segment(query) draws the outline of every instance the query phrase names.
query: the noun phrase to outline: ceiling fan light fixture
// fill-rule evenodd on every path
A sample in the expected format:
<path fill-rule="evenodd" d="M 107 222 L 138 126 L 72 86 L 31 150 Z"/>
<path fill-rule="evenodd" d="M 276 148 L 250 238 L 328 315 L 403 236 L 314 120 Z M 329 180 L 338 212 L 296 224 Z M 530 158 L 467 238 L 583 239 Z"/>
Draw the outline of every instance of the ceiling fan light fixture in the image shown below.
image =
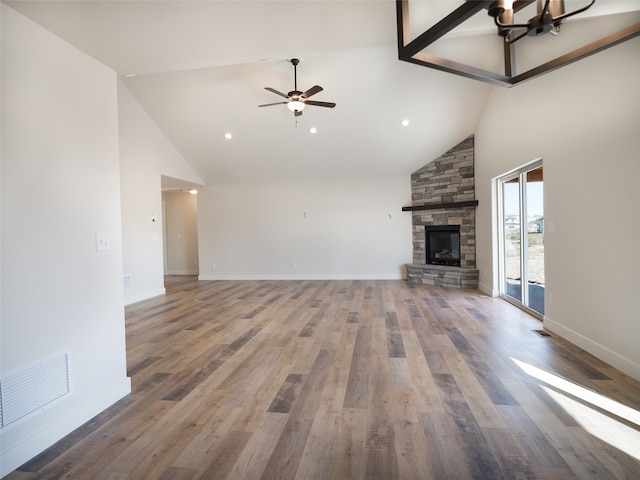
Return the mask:
<path fill-rule="evenodd" d="M 304 102 L 298 100 L 294 100 L 287 103 L 287 108 L 291 111 L 295 113 L 296 112 L 300 112 L 305 109 L 304 108 L 305 106 Z"/>

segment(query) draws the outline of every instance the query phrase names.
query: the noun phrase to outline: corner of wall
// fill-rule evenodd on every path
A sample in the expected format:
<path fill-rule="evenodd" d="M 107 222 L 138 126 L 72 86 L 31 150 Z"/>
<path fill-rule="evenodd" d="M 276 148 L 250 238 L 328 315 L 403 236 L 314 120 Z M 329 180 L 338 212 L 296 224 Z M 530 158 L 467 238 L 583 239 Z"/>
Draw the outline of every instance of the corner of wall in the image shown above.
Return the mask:
<path fill-rule="evenodd" d="M 485 294 L 495 298 L 499 296 L 500 294 L 498 290 L 494 289 L 490 286 L 480 283 L 479 282 L 478 289 Z"/>

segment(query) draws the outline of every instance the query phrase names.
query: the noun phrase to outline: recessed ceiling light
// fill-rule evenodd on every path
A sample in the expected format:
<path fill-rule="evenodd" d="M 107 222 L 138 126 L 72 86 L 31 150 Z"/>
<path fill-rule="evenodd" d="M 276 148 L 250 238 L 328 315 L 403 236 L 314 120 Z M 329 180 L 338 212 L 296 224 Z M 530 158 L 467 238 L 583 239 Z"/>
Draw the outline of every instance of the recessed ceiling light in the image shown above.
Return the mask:
<path fill-rule="evenodd" d="M 401 122 L 401 125 L 406 127 L 407 126 L 410 124 L 409 120 L 406 119 Z"/>
<path fill-rule="evenodd" d="M 226 134 L 225 132 L 224 138 L 228 140 L 232 139 L 232 134 L 228 132 Z"/>
<path fill-rule="evenodd" d="M 137 75 L 134 73 L 130 73 L 126 74 L 124 74 L 121 76 L 127 78 L 130 77 L 134 77 Z"/>
<path fill-rule="evenodd" d="M 309 130 L 310 133 L 313 134 L 317 133 L 317 129 L 315 127 L 311 127 Z"/>

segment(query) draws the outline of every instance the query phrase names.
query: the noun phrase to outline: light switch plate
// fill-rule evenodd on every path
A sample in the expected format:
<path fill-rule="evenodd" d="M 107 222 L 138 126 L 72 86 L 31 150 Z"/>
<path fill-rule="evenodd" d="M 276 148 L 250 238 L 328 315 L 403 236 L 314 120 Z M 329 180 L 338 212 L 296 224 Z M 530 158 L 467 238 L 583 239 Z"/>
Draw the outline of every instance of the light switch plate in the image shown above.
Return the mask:
<path fill-rule="evenodd" d="M 101 251 L 110 250 L 111 246 L 111 240 L 109 235 L 101 234 L 96 234 L 96 249 L 97 251 Z"/>

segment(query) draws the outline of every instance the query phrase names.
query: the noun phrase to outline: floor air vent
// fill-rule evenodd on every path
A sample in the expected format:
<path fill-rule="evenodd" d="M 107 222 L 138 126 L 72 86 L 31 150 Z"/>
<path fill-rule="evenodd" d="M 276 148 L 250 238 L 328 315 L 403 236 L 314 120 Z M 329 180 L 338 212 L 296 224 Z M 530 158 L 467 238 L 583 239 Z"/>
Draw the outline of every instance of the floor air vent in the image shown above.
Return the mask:
<path fill-rule="evenodd" d="M 0 380 L 0 428 L 5 428 L 48 406 L 53 402 L 70 393 L 69 368 L 69 354 L 65 353 L 40 362 L 35 365 L 9 375 Z"/>
<path fill-rule="evenodd" d="M 539 329 L 541 330 L 534 330 L 532 331 L 541 337 L 551 337 L 551 335 L 547 332 L 546 331 Z"/>

